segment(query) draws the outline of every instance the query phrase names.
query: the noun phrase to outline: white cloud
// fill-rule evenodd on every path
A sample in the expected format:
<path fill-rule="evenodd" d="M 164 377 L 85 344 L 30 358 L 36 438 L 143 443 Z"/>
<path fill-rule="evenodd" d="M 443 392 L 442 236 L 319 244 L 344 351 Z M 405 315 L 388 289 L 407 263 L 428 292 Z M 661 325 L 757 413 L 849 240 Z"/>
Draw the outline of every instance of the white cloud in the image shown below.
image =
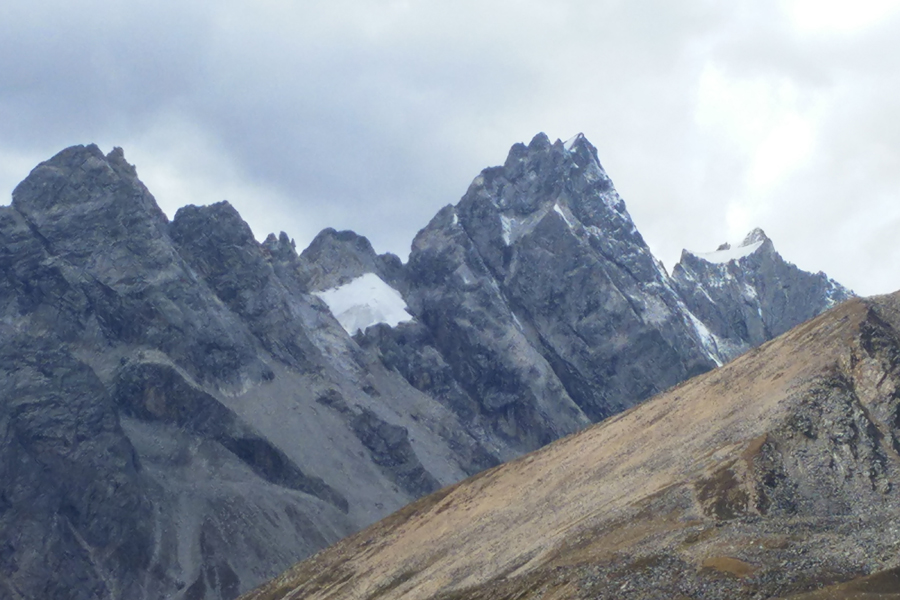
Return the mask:
<path fill-rule="evenodd" d="M 755 195 L 764 193 L 808 160 L 814 148 L 816 123 L 820 109 L 815 103 L 803 100 L 796 84 L 788 79 L 759 75 L 750 77 L 730 76 L 709 63 L 700 78 L 696 114 L 697 123 L 709 135 L 721 138 L 743 156 L 747 166 L 746 182 L 748 193 Z"/>
<path fill-rule="evenodd" d="M 900 10 L 900 3 L 896 0 L 855 0 L 851 2 L 844 0 L 782 0 L 783 8 L 794 26 L 800 31 L 806 33 L 844 34 L 858 33 L 896 15 Z"/>
<path fill-rule="evenodd" d="M 751 191 L 764 192 L 782 180 L 808 160 L 814 147 L 815 128 L 811 120 L 794 113 L 783 114 L 757 146 L 750 166 L 749 187 Z"/>

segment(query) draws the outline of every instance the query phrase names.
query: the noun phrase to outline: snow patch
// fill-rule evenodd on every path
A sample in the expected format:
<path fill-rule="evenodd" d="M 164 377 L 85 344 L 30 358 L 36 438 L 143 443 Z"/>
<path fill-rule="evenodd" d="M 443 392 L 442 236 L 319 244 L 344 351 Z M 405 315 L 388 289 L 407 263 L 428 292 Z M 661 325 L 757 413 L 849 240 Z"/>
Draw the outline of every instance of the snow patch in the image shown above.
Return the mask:
<path fill-rule="evenodd" d="M 708 262 L 718 264 L 724 264 L 734 260 L 739 260 L 752 254 L 763 245 L 764 241 L 759 241 L 745 246 L 741 246 L 705 253 L 699 253 L 691 252 L 691 254 Z"/>
<path fill-rule="evenodd" d="M 340 324 L 352 336 L 358 331 L 365 331 L 368 327 L 381 323 L 394 327 L 400 323 L 413 320 L 413 316 L 408 313 L 406 304 L 399 292 L 390 286 L 374 273 L 367 273 L 341 286 L 313 293 L 324 301 Z"/>
<path fill-rule="evenodd" d="M 455 271 L 457 275 L 461 280 L 463 284 L 467 286 L 472 284 L 476 282 L 476 278 L 469 267 L 465 264 L 461 264 Z"/>
<path fill-rule="evenodd" d="M 685 311 L 689 318 L 693 327 L 699 336 L 704 349 L 709 357 L 715 362 L 717 366 L 722 366 L 723 364 L 719 357 L 715 335 L 711 333 L 705 325 L 691 312 L 685 308 Z"/>
<path fill-rule="evenodd" d="M 744 281 L 743 288 L 743 294 L 746 299 L 751 300 L 758 300 L 758 294 L 756 288 Z"/>
<path fill-rule="evenodd" d="M 618 214 L 618 207 L 622 201 L 616 190 L 611 189 L 609 190 L 598 194 L 598 199 L 604 203 L 613 213 Z M 596 181 L 602 179 L 608 179 L 604 173 L 600 170 L 598 166 L 589 170 L 585 177 L 590 181 Z M 630 217 L 625 216 L 630 220 Z"/>
<path fill-rule="evenodd" d="M 843 302 L 847 297 L 844 292 L 849 292 L 852 296 L 853 294 L 852 290 L 844 290 L 837 282 L 832 279 L 827 279 L 826 300 L 825 308 L 831 308 L 839 303 L 838 299 L 836 296 L 840 294 Z"/>
<path fill-rule="evenodd" d="M 551 207 L 545 205 L 544 207 L 527 216 L 522 217 L 508 216 L 501 212 L 499 216 L 501 222 L 503 242 L 508 246 L 514 243 L 532 231 L 548 213 Z"/>
<path fill-rule="evenodd" d="M 564 142 L 564 146 L 565 150 L 571 152 L 573 149 L 575 144 L 579 139 L 583 137 L 583 133 L 579 133 Z"/>
<path fill-rule="evenodd" d="M 501 214 L 500 217 L 502 229 L 502 236 L 505 244 L 509 246 L 511 242 L 511 237 L 513 220 L 505 215 Z"/>
<path fill-rule="evenodd" d="M 667 321 L 671 315 L 670 310 L 662 300 L 654 296 L 646 296 L 643 300 L 643 306 L 644 310 L 641 317 L 646 324 L 658 325 Z"/>
<path fill-rule="evenodd" d="M 574 230 L 574 226 L 572 222 L 557 202 L 554 206 L 554 211 L 561 216 L 568 226 L 569 228 Z"/>

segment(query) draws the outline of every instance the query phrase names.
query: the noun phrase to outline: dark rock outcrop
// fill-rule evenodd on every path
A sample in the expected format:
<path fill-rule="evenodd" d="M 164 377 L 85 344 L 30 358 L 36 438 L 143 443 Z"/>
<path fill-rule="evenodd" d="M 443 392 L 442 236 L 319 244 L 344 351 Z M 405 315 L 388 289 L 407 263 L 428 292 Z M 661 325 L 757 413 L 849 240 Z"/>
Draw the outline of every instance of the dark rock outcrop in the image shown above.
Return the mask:
<path fill-rule="evenodd" d="M 440 488 L 440 483 L 422 467 L 409 441 L 408 429 L 387 423 L 370 410 L 364 409 L 352 419 L 351 426 L 355 434 L 371 454 L 374 462 L 385 471 L 392 480 L 415 497 L 423 496 Z"/>
<path fill-rule="evenodd" d="M 51 338 L 39 339 L 0 325 L 0 444 L 0 573 L 8 590 L 0 589 L 1 597 L 84 598 L 140 597 L 146 579 L 157 577 L 149 571 L 153 550 L 153 507 L 142 484 L 140 461 L 119 423 L 112 400 L 96 374 Z M 141 572 L 141 579 L 130 576 Z"/>
<path fill-rule="evenodd" d="M 215 398 L 187 381 L 174 366 L 152 362 L 131 361 L 125 364 L 117 373 L 114 384 L 114 400 L 123 415 L 148 423 L 165 423 L 195 436 L 218 443 L 233 454 L 261 478 L 274 484 L 315 496 L 346 513 L 348 509 L 348 501 L 318 477 L 307 477 L 295 463 L 280 450 L 243 423 L 234 413 Z"/>

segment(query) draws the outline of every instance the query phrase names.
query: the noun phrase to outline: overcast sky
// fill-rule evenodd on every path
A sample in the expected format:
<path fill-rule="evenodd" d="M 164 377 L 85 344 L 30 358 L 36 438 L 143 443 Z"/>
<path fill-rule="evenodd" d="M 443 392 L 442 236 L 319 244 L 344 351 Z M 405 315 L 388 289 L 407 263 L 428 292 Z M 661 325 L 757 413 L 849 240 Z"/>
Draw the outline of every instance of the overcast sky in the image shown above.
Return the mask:
<path fill-rule="evenodd" d="M 823 271 L 863 295 L 900 290 L 900 1 L 870 0 L 678 0 L 326 0 L 134 0 L 118 3 L 96 0 L 2 0 L 0 10 L 0 203 L 8 204 L 13 187 L 39 162 L 72 144 L 96 142 L 105 152 L 119 145 L 170 218 L 181 205 L 230 200 L 262 240 L 269 231 L 286 231 L 302 250 L 323 227 L 354 230 L 369 237 L 379 252 L 391 251 L 406 259 L 412 238 L 444 204 L 457 202 L 481 168 L 502 163 L 511 145 L 544 130 L 553 140 L 582 132 L 592 141 L 644 238 L 670 271 L 684 247 L 706 252 L 761 225 L 784 257 L 806 270 Z"/>

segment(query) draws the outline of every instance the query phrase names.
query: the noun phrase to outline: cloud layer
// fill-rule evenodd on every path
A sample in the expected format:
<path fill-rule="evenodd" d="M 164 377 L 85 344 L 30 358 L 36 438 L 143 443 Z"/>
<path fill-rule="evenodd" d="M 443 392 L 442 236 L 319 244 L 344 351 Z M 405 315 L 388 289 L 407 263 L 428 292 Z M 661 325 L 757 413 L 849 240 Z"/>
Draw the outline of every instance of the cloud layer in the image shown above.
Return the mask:
<path fill-rule="evenodd" d="M 502 163 L 510 146 L 541 131 L 564 139 L 582 130 L 592 142 L 650 245 L 670 269 L 684 246 L 702 252 L 761 225 L 788 259 L 809 270 L 822 270 L 863 294 L 900 290 L 900 243 L 900 3 L 869 0 L 848 3 L 825 0 L 715 2 L 711 0 L 662 1 L 510 0 L 441 2 L 401 0 L 131 2 L 120 6 L 91 0 L 74 3 L 9 0 L 0 9 L 0 191 L 6 196 L 34 165 L 70 144 L 96 142 L 106 149 L 120 145 L 170 217 L 179 206 L 230 199 L 260 237 L 282 229 L 304 247 L 322 227 L 349 228 L 368 236 L 379 251 L 392 251 L 405 258 L 412 237 L 443 204 L 456 202 L 482 167 Z"/>

